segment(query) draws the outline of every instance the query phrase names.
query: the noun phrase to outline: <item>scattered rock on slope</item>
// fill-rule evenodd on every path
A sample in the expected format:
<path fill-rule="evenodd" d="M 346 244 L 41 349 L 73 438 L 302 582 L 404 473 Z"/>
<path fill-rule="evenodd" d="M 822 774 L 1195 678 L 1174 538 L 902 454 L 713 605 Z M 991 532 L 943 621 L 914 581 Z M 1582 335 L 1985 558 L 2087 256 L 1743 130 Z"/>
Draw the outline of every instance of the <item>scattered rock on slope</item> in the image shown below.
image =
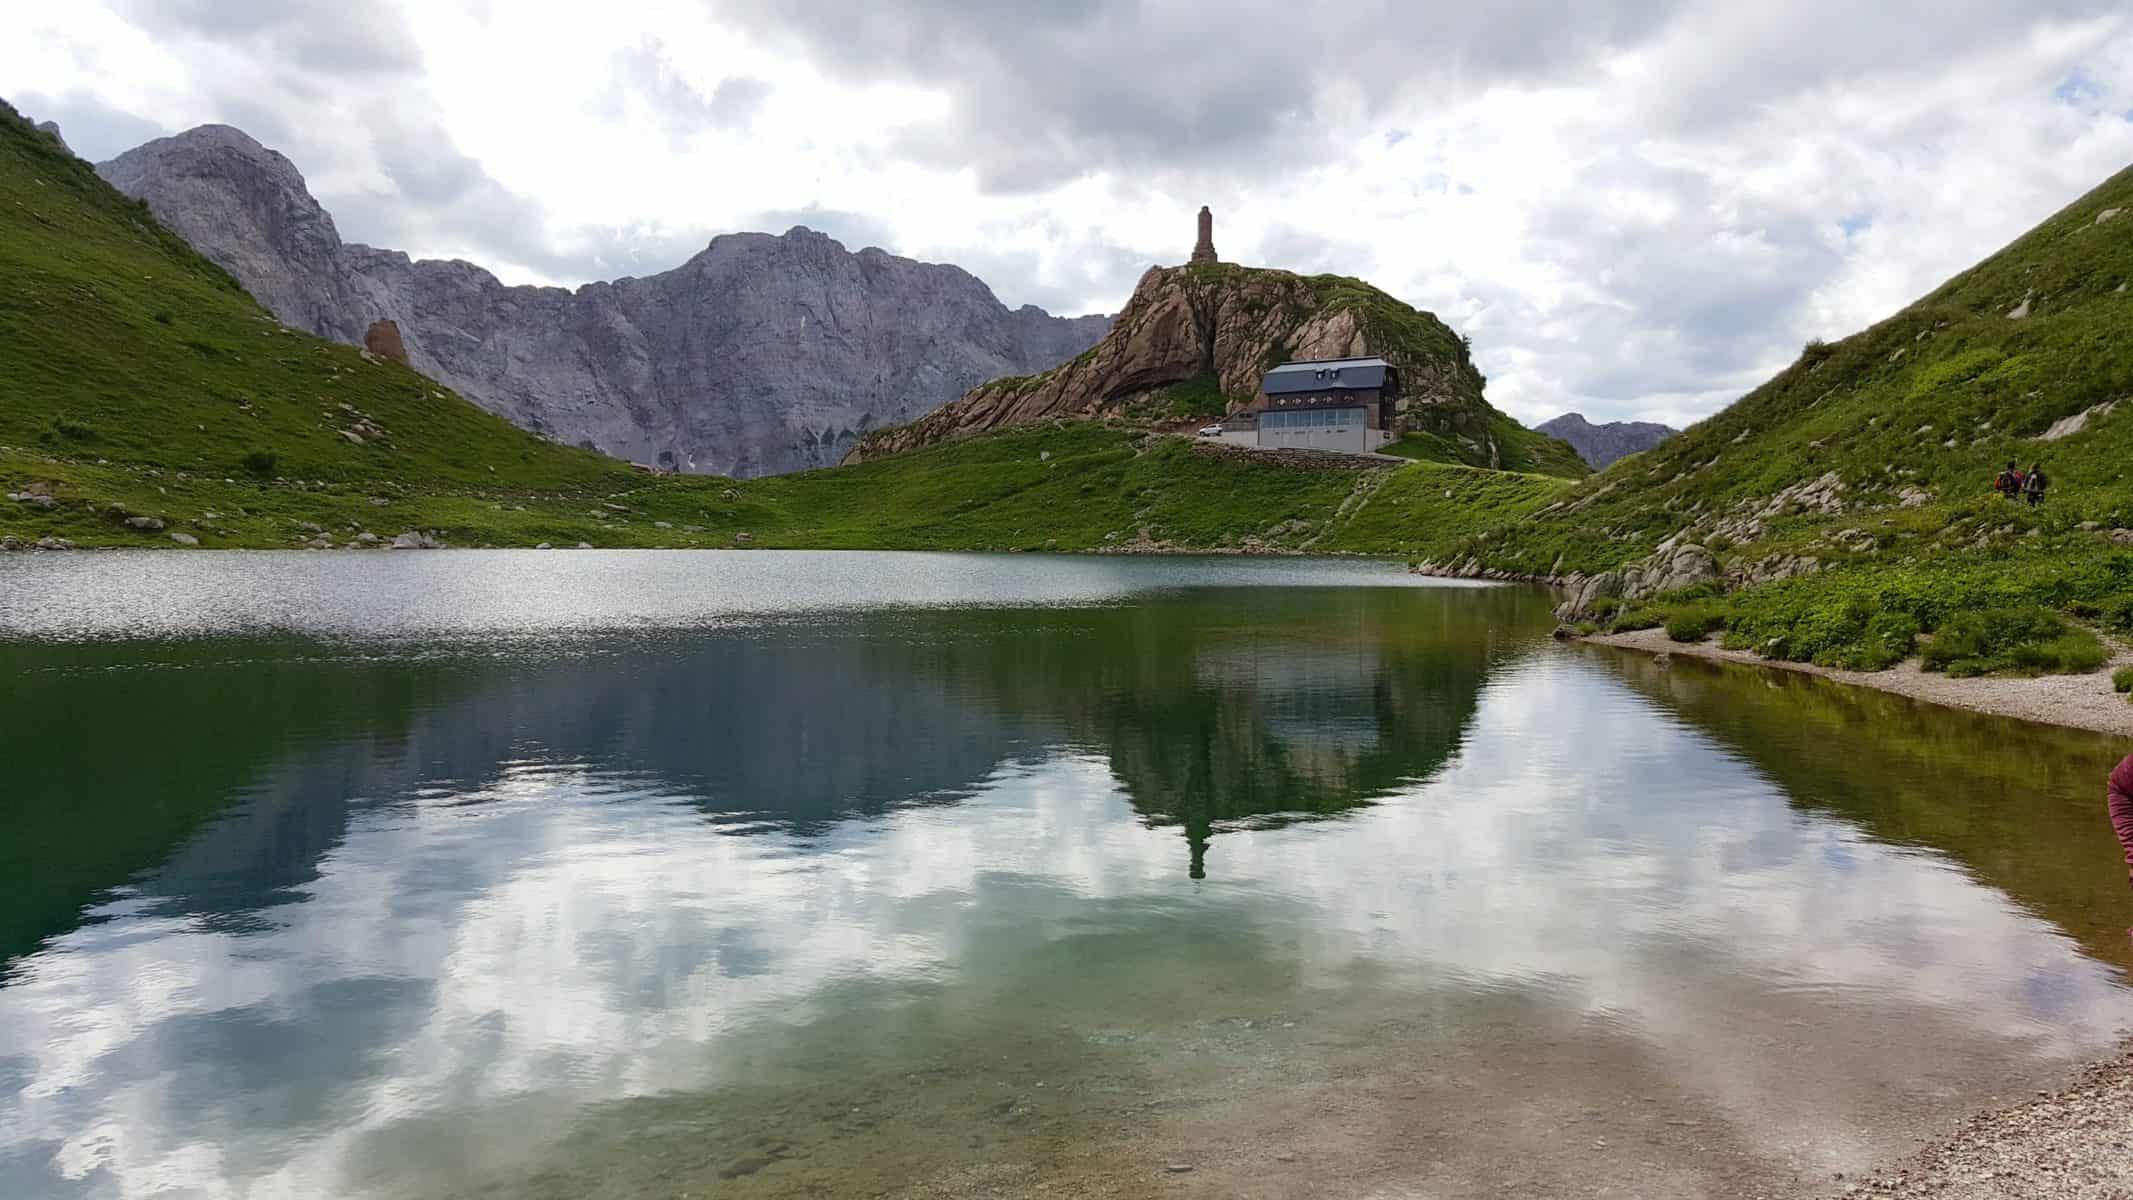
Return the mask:
<path fill-rule="evenodd" d="M 233 275 L 283 323 L 358 346 L 376 321 L 394 321 L 411 365 L 494 412 L 555 440 L 679 470 L 752 476 L 834 464 L 865 431 L 909 420 L 989 379 L 1041 370 L 1080 353 L 1105 333 L 1107 317 L 1055 318 L 1032 306 L 1010 311 L 976 278 L 953 266 L 918 263 L 871 248 L 855 253 L 813 230 L 720 236 L 687 263 L 661 274 L 565 289 L 506 285 L 472 263 L 411 260 L 405 253 L 345 243 L 292 162 L 232 127 L 205 126 L 139 147 L 97 168 L 119 190 L 145 201 L 160 220 Z"/>

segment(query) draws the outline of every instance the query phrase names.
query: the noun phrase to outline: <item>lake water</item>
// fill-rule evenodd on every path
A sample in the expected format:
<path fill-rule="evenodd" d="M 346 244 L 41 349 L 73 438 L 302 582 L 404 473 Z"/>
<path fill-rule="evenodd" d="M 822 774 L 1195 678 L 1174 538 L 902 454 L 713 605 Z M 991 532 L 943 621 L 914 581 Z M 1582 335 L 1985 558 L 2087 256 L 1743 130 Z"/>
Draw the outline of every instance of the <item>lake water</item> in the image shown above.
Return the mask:
<path fill-rule="evenodd" d="M 1966 716 L 1814 681 L 1552 644 L 1544 594 L 1436 583 L 1375 563 L 782 553 L 460 552 L 426 555 L 110 554 L 0 558 L 0 1197 L 1805 1195 L 2105 1050 L 2133 1024 L 2125 929 L 2133 911 L 2100 806 L 2110 741 Z"/>

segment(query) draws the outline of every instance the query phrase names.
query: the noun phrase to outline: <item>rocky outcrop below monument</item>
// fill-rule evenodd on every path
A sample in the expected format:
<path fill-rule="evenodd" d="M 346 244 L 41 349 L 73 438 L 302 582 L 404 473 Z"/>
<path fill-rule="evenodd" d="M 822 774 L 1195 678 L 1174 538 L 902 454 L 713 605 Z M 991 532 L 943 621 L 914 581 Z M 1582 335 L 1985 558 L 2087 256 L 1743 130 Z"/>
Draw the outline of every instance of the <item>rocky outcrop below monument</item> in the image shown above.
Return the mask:
<path fill-rule="evenodd" d="M 118 189 L 146 202 L 159 219 L 232 275 L 285 324 L 360 347 L 380 321 L 393 323 L 407 362 L 475 402 L 553 440 L 681 471 L 753 476 L 834 464 L 865 432 L 915 418 L 986 380 L 1044 370 L 1090 347 L 1110 326 L 1106 317 L 1055 318 L 1032 306 L 1010 311 L 979 280 L 957 267 L 916 262 L 870 248 L 853 253 L 825 235 L 798 226 L 783 235 L 726 234 L 674 271 L 569 289 L 504 285 L 484 269 L 465 262 L 419 261 L 395 251 L 344 242 L 292 162 L 232 127 L 206 126 L 141 146 L 97 168 Z"/>
<path fill-rule="evenodd" d="M 1381 354 L 1399 369 L 1402 387 L 1399 418 L 1401 430 L 1430 436 L 1434 456 L 1484 467 L 1583 473 L 1569 446 L 1526 430 L 1483 400 L 1484 381 L 1463 339 L 1432 314 L 1421 312 L 1358 280 L 1214 263 L 1149 269 L 1102 342 L 1071 361 L 1043 374 L 994 380 L 906 425 L 863 437 L 846 461 L 863 461 L 1012 426 L 1063 419 L 1137 418 L 1155 422 L 1213 419 L 1252 406 L 1267 368 L 1292 360 Z"/>

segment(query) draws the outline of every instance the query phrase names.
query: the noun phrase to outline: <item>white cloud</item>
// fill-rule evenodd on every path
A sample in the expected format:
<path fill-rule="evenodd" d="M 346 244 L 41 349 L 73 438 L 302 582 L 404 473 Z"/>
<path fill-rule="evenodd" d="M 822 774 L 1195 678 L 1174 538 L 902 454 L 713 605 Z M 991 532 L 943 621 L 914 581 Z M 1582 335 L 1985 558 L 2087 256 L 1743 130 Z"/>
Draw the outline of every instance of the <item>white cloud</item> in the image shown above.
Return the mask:
<path fill-rule="evenodd" d="M 512 281 L 568 282 L 661 269 L 717 233 L 814 212 L 835 232 L 973 268 L 1009 303 L 1038 302 L 1056 311 L 1115 310 L 1146 265 L 1183 259 L 1199 203 L 1216 207 L 1218 247 L 1234 260 L 1357 274 L 1438 313 L 1472 337 L 1496 404 L 1531 422 L 1577 407 L 1594 417 L 1693 421 L 1771 374 L 1809 337 L 1838 337 L 1887 315 L 2133 161 L 2133 19 L 2103 0 L 1816 0 L 1791 6 L 1452 2 L 1420 21 L 1405 4 L 1342 5 L 1299 16 L 1248 0 L 1185 9 L 1090 0 L 1029 10 L 935 4 L 842 6 L 613 0 L 595 14 L 550 0 L 337 6 L 292 18 L 283 7 L 90 0 L 35 16 L 0 52 L 14 98 L 60 118 L 82 153 L 109 157 L 148 128 L 229 120 L 292 156 L 350 238 L 482 262 Z"/>

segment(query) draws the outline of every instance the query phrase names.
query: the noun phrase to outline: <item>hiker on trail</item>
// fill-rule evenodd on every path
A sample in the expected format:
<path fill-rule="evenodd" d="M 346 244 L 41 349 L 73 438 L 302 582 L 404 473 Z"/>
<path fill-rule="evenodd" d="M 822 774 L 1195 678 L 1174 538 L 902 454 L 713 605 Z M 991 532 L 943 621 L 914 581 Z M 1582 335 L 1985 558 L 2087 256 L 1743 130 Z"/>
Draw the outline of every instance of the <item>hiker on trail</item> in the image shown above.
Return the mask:
<path fill-rule="evenodd" d="M 2008 500 L 2018 500 L 2023 483 L 2023 477 L 2015 461 L 2009 461 L 2005 470 L 1998 475 L 1993 484 L 1994 490 Z"/>
<path fill-rule="evenodd" d="M 2023 481 L 2023 491 L 2031 507 L 2036 507 L 2041 504 L 2049 482 L 2043 472 L 2040 464 L 2034 464 Z"/>
<path fill-rule="evenodd" d="M 2123 848 L 2128 866 L 2129 882 L 2133 882 L 2133 755 L 2128 755 L 2115 769 L 2109 777 L 2107 802 L 2110 821 Z M 2128 929 L 2129 937 L 2133 937 L 2133 929 Z"/>

